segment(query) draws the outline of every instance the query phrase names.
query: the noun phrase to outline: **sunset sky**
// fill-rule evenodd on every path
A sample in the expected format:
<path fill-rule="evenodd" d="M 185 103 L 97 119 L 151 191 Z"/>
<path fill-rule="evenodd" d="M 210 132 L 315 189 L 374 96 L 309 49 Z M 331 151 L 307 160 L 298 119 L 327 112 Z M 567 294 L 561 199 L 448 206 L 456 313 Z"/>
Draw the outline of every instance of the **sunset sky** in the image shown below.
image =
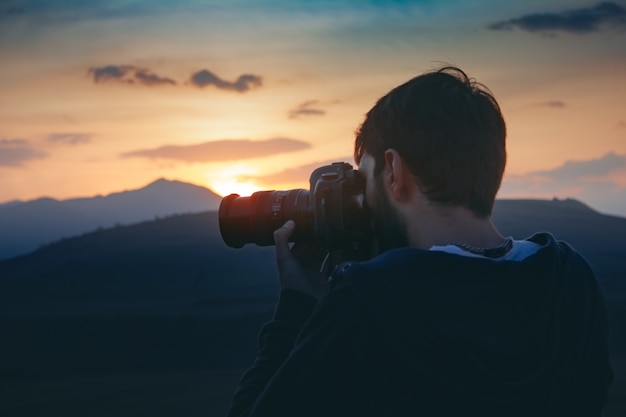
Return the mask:
<path fill-rule="evenodd" d="M 376 100 L 395 86 L 423 72 L 447 64 L 456 65 L 491 89 L 502 107 L 508 130 L 508 166 L 499 198 L 578 198 L 601 212 L 626 216 L 626 3 L 568 0 L 450 0 L 446 1 L 304 0 L 167 0 L 49 0 L 0 0 L 0 203 L 46 196 L 61 199 L 89 196 L 139 188 L 161 177 L 206 186 L 221 194 L 304 187 L 313 168 L 334 161 L 352 161 L 354 132 Z"/>

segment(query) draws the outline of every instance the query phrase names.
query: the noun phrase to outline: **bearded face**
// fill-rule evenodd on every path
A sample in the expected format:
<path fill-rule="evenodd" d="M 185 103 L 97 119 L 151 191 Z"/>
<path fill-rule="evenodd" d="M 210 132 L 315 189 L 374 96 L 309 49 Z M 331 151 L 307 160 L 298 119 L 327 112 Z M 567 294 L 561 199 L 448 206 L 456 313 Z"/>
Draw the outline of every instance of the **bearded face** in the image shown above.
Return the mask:
<path fill-rule="evenodd" d="M 378 252 L 381 253 L 396 248 L 409 246 L 406 223 L 399 213 L 392 205 L 385 191 L 383 181 L 383 176 L 381 172 L 374 180 L 373 199 L 368 199 L 373 202 L 371 210 L 373 222 L 373 230 L 378 246 Z"/>

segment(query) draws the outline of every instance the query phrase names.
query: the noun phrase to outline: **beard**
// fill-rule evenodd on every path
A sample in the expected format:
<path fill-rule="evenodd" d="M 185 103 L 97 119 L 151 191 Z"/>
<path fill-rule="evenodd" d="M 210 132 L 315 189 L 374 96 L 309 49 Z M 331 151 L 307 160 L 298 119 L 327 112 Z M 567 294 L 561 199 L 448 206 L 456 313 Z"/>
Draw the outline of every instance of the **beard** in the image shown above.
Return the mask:
<path fill-rule="evenodd" d="M 375 207 L 371 208 L 373 223 L 373 230 L 378 248 L 378 253 L 382 253 L 392 249 L 409 246 L 408 236 L 406 223 L 399 213 L 391 204 L 386 194 L 382 181 L 383 175 L 381 174 L 376 178 L 375 191 Z"/>

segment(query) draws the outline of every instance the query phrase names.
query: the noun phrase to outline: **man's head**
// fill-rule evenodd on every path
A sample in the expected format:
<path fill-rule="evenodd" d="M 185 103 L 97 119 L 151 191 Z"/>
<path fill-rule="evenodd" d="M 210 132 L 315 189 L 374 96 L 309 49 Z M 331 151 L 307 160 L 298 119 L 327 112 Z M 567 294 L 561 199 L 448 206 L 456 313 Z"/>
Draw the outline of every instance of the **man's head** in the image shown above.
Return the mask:
<path fill-rule="evenodd" d="M 469 210 L 478 218 L 490 217 L 495 197 L 501 182 L 506 160 L 505 144 L 506 128 L 500 109 L 495 99 L 485 87 L 469 79 L 462 70 L 452 67 L 445 68 L 418 76 L 395 88 L 381 98 L 367 114 L 365 120 L 357 132 L 355 143 L 355 160 L 359 165 L 365 154 L 373 158 L 375 178 L 379 178 L 386 164 L 385 153 L 391 149 L 396 151 L 410 171 L 419 189 L 433 205 L 443 207 L 463 207 Z"/>

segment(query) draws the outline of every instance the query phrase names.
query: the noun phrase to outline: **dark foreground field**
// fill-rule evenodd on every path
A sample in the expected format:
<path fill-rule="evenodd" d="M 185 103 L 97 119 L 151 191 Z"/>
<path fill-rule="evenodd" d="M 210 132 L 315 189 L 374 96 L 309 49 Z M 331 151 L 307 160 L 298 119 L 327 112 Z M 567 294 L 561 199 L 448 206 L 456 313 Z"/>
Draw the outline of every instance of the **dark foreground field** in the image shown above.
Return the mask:
<path fill-rule="evenodd" d="M 226 415 L 233 394 L 243 370 L 235 370 L 138 373 L 132 373 L 54 378 L 1 380 L 0 387 L 3 397 L 0 407 L 0 415 L 7 417 L 56 416 L 73 417 L 119 417 L 150 416 L 154 417 L 193 416 L 213 417 Z M 626 358 L 612 360 L 616 378 L 610 392 L 605 417 L 626 417 Z"/>

